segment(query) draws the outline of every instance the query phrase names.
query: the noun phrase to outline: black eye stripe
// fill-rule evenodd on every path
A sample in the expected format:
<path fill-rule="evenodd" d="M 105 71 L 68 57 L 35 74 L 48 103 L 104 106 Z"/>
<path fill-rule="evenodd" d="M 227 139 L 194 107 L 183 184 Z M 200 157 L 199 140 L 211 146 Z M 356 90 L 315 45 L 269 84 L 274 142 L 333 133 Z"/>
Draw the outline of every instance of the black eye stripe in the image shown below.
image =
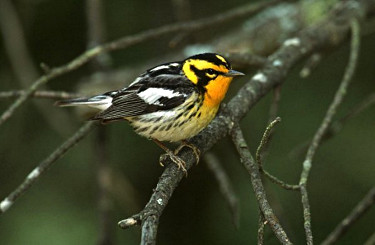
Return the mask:
<path fill-rule="evenodd" d="M 229 62 L 225 59 L 227 61 L 225 62 L 217 57 L 217 54 L 211 53 L 202 53 L 204 54 L 200 54 L 193 56 L 189 57 L 188 59 L 206 60 L 207 61 L 214 64 L 219 66 L 222 65 L 229 69 L 230 69 L 231 66 Z"/>
<path fill-rule="evenodd" d="M 193 65 L 191 63 L 190 68 L 195 74 L 198 78 L 202 78 L 202 77 L 206 76 L 206 73 L 209 74 L 221 75 L 225 73 L 224 72 L 218 71 L 211 68 L 201 70 L 197 68 Z"/>

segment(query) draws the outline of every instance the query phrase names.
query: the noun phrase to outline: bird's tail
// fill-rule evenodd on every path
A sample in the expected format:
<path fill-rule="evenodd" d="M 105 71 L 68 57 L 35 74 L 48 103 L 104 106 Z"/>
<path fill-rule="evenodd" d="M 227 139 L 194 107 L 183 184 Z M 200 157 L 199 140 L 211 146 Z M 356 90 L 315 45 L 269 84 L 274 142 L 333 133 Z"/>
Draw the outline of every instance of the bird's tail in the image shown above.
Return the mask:
<path fill-rule="evenodd" d="M 104 110 L 111 106 L 113 98 L 111 96 L 105 95 L 99 95 L 88 98 L 80 98 L 65 100 L 58 101 L 54 104 L 57 106 L 65 107 L 72 106 L 87 106 L 100 109 L 100 110 Z"/>

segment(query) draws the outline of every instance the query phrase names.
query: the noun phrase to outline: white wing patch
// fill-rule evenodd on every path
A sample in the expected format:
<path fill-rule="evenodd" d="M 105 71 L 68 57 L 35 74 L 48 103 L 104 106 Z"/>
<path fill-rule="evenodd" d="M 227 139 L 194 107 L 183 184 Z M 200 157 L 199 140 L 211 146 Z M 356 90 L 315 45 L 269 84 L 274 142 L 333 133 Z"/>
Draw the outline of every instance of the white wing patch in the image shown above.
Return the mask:
<path fill-rule="evenodd" d="M 153 69 L 150 70 L 150 72 L 153 72 L 164 69 L 169 69 L 171 67 L 176 67 L 180 65 L 177 63 L 171 63 L 166 65 L 161 65 L 153 68 Z"/>
<path fill-rule="evenodd" d="M 164 69 L 167 69 L 171 66 L 167 65 L 160 65 L 162 66 L 158 66 L 150 70 L 150 72 L 153 72 Z"/>
<path fill-rule="evenodd" d="M 136 78 L 129 86 L 129 87 L 137 83 L 142 80 L 145 76 L 140 76 Z"/>
<path fill-rule="evenodd" d="M 159 99 L 163 97 L 171 98 L 180 96 L 182 95 L 178 92 L 173 92 L 175 91 L 171 90 L 160 88 L 149 88 L 139 93 L 138 92 L 138 96 L 146 102 L 146 103 L 151 104 L 158 105 L 162 106 L 162 104 L 158 102 Z"/>

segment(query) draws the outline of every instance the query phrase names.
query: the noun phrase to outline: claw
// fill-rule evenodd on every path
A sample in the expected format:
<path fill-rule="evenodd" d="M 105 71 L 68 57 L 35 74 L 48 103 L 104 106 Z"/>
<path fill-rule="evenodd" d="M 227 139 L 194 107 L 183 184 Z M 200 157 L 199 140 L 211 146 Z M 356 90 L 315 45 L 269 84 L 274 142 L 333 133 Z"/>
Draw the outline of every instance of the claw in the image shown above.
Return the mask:
<path fill-rule="evenodd" d="M 177 165 L 178 169 L 180 169 L 185 172 L 186 177 L 187 175 L 186 163 L 182 160 L 182 159 L 175 155 L 171 152 L 167 152 L 161 156 L 159 160 L 159 164 L 164 167 L 164 164 L 162 162 L 168 157 Z"/>
<path fill-rule="evenodd" d="M 180 152 L 183 147 L 188 147 L 193 150 L 196 160 L 196 164 L 198 164 L 200 159 L 200 150 L 194 145 L 184 140 L 180 146 L 174 151 L 174 155 L 176 155 Z"/>

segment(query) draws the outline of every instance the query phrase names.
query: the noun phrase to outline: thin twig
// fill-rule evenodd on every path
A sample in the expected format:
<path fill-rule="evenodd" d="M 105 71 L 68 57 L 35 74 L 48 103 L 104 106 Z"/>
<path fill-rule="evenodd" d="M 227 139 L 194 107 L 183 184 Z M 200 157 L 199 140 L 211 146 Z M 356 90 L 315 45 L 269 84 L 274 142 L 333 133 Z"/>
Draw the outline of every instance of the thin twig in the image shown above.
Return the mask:
<path fill-rule="evenodd" d="M 271 174 L 263 168 L 263 164 L 262 163 L 263 161 L 262 156 L 262 152 L 264 152 L 264 148 L 267 147 L 272 132 L 277 123 L 281 121 L 281 117 L 277 117 L 275 120 L 271 121 L 269 125 L 267 127 L 263 135 L 260 143 L 257 149 L 256 154 L 256 161 L 259 167 L 259 170 L 269 179 L 274 183 L 279 185 L 283 188 L 289 190 L 297 190 L 299 189 L 299 185 L 291 185 L 284 182 L 279 179 Z"/>
<path fill-rule="evenodd" d="M 230 209 L 232 215 L 232 219 L 233 223 L 237 229 L 239 226 L 239 210 L 238 199 L 233 189 L 233 187 L 228 176 L 223 168 L 220 163 L 220 161 L 217 156 L 216 156 L 212 153 L 206 153 L 204 156 L 204 160 L 206 163 L 210 171 L 214 174 L 215 178 L 218 183 L 219 187 L 219 189 L 225 200 L 227 202 Z"/>
<path fill-rule="evenodd" d="M 258 227 L 257 244 L 259 245 L 263 245 L 264 243 L 264 234 L 265 224 L 265 220 L 263 215 L 261 211 L 259 212 Z"/>
<path fill-rule="evenodd" d="M 347 217 L 342 220 L 337 226 L 327 237 L 322 243 L 322 245 L 330 245 L 336 243 L 340 237 L 342 237 L 352 225 L 362 217 L 375 203 L 375 187 L 373 187 L 366 195 L 356 206 L 350 213 Z"/>
<path fill-rule="evenodd" d="M 37 167 L 32 170 L 21 184 L 9 195 L 0 203 L 0 214 L 6 212 L 14 203 L 18 198 L 27 192 L 27 191 L 52 165 L 55 162 L 60 158 L 71 148 L 87 135 L 94 126 L 94 122 L 91 121 L 86 123 L 71 137 L 67 140 L 54 151 L 43 161 L 39 163 Z"/>
<path fill-rule="evenodd" d="M 286 183 L 270 173 L 262 168 L 261 170 L 264 175 L 272 182 L 287 190 L 291 190 L 296 191 L 300 189 L 300 186 L 295 184 L 290 184 Z"/>
<path fill-rule="evenodd" d="M 232 131 L 232 139 L 235 146 L 240 156 L 241 161 L 250 175 L 251 179 L 252 186 L 260 208 L 263 214 L 265 219 L 278 239 L 282 244 L 292 244 L 289 239 L 287 235 L 279 222 L 272 209 L 268 202 L 264 188 L 261 179 L 259 170 L 258 165 L 254 160 L 249 150 L 246 142 L 243 136 L 241 129 L 236 125 Z"/>
<path fill-rule="evenodd" d="M 261 155 L 265 147 L 269 141 L 272 129 L 276 126 L 277 123 L 281 122 L 281 118 L 279 117 L 278 117 L 274 119 L 274 120 L 270 122 L 265 131 L 263 135 L 260 143 L 256 151 L 256 161 L 258 164 L 261 169 L 262 167 L 262 159 Z"/>
<path fill-rule="evenodd" d="M 16 109 L 24 103 L 31 95 L 35 91 L 42 85 L 53 79 L 76 69 L 80 67 L 97 56 L 103 53 L 126 48 L 139 43 L 165 35 L 177 32 L 185 31 L 194 32 L 213 26 L 213 25 L 220 26 L 219 24 L 230 21 L 237 18 L 255 14 L 269 6 L 274 5 L 282 0 L 272 0 L 265 2 L 255 3 L 248 4 L 214 16 L 193 21 L 172 24 L 149 30 L 136 34 L 124 37 L 114 41 L 98 46 L 87 51 L 66 64 L 55 68 L 50 69 L 50 72 L 42 76 L 38 79 L 27 89 L 25 93 L 16 100 L 0 117 L 0 126 L 11 117 Z"/>
<path fill-rule="evenodd" d="M 299 183 L 301 192 L 301 198 L 303 209 L 304 225 L 306 236 L 306 240 L 309 245 L 313 244 L 313 237 L 311 227 L 311 213 L 309 204 L 308 199 L 308 193 L 306 189 L 308 179 L 312 164 L 313 159 L 316 151 L 319 146 L 322 139 L 325 133 L 328 129 L 330 125 L 338 107 L 341 103 L 346 93 L 349 84 L 354 74 L 355 68 L 356 68 L 359 51 L 360 41 L 360 30 L 359 23 L 357 19 L 353 19 L 350 23 L 352 32 L 351 39 L 351 50 L 349 60 L 344 76 L 331 104 L 328 109 L 324 118 L 320 126 L 316 132 L 310 145 L 307 152 L 306 157 L 303 163 L 303 168 L 301 174 Z"/>
<path fill-rule="evenodd" d="M 76 93 L 72 93 L 63 91 L 46 91 L 38 90 L 34 92 L 29 96 L 36 98 L 55 99 L 69 99 L 73 98 L 82 97 L 82 95 Z M 6 99 L 16 97 L 18 97 L 23 95 L 27 92 L 24 90 L 16 90 L 12 91 L 1 91 L 0 94 L 0 99 Z"/>

